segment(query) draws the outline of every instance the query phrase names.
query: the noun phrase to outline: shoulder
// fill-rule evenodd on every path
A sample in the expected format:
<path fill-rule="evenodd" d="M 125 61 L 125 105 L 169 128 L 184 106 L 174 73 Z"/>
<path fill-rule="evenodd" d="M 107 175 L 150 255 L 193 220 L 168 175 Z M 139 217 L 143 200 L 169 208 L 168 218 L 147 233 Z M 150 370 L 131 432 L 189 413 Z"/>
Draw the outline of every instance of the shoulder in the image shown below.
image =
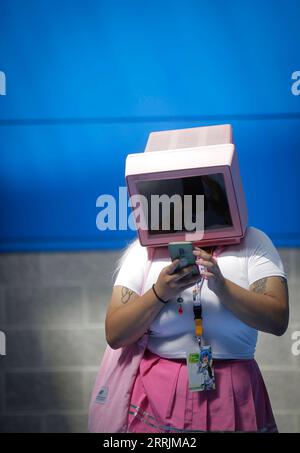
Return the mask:
<path fill-rule="evenodd" d="M 261 230 L 257 228 L 252 226 L 248 226 L 244 236 L 240 243 L 235 245 L 230 245 L 224 248 L 224 252 L 231 256 L 235 255 L 239 257 L 245 258 L 250 255 L 260 250 L 264 249 L 275 248 L 271 240 L 266 233 Z"/>
<path fill-rule="evenodd" d="M 255 227 L 251 226 L 250 226 L 246 228 L 246 233 L 241 243 L 242 248 L 249 250 L 251 250 L 259 248 L 269 247 L 273 248 L 274 246 L 271 240 L 267 234 L 261 230 Z"/>
<path fill-rule="evenodd" d="M 120 259 L 121 261 L 122 262 L 133 259 L 136 260 L 143 261 L 147 259 L 148 255 L 147 247 L 144 247 L 140 244 L 139 239 L 135 239 L 135 240 L 128 244 L 126 248 L 124 249 Z"/>
<path fill-rule="evenodd" d="M 116 267 L 113 273 L 114 279 L 114 285 L 121 285 L 126 286 L 135 291 L 138 295 L 140 288 L 139 283 L 141 284 L 146 267 L 148 256 L 148 252 L 147 247 L 141 246 L 138 238 L 128 244 L 125 249 L 122 250 L 121 255 L 117 262 Z"/>
<path fill-rule="evenodd" d="M 231 246 L 224 253 L 224 261 L 230 263 L 232 268 L 233 264 L 230 260 L 234 257 L 239 261 L 241 270 L 247 278 L 248 284 L 249 285 L 258 280 L 266 277 L 275 276 L 281 276 L 286 278 L 286 276 L 282 262 L 278 251 L 267 234 L 261 230 L 252 226 L 247 227 L 245 235 L 240 244 Z"/>
<path fill-rule="evenodd" d="M 228 254 L 237 256 L 239 258 L 248 262 L 255 259 L 256 260 L 260 257 L 264 260 L 269 260 L 273 261 L 280 262 L 279 254 L 277 249 L 268 235 L 263 231 L 253 226 L 248 226 L 245 233 L 244 237 L 238 245 L 229 246 Z"/>
<path fill-rule="evenodd" d="M 244 255 L 248 263 L 248 271 L 250 284 L 259 279 L 271 276 L 281 276 L 286 278 L 286 274 L 284 268 L 281 258 L 277 249 L 267 234 L 258 228 L 250 227 L 245 238 Z"/>
<path fill-rule="evenodd" d="M 152 261 L 153 257 L 154 249 L 149 247 L 142 246 L 137 238 L 131 242 L 121 251 L 121 255 L 118 260 L 116 272 L 124 265 L 127 269 L 130 267 L 132 271 L 143 270 L 146 265 L 147 265 L 148 261 Z"/>

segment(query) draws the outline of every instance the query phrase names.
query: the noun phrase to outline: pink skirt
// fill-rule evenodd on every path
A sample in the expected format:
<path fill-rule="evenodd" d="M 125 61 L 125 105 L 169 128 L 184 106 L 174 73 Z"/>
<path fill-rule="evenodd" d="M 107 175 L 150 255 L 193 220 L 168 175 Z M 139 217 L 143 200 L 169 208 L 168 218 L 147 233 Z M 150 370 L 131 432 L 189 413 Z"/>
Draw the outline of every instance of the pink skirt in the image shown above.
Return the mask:
<path fill-rule="evenodd" d="M 255 360 L 214 360 L 214 366 L 216 385 L 216 390 L 197 392 L 191 392 L 188 387 L 188 373 L 185 359 L 166 359 L 154 354 L 147 349 L 141 361 L 132 391 L 128 419 L 128 433 L 161 433 L 194 432 L 278 432 L 267 391 L 259 368 Z"/>

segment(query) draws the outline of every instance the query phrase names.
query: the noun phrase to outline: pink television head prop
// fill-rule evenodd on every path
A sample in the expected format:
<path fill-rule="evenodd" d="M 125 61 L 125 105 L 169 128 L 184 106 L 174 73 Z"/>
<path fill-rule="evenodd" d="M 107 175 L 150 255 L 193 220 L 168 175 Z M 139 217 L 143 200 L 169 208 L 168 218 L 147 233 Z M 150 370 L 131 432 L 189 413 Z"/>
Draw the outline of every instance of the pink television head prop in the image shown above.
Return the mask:
<path fill-rule="evenodd" d="M 212 126 L 156 132 L 150 133 L 144 153 L 128 154 L 126 161 L 126 181 L 130 198 L 134 197 L 133 214 L 141 245 L 151 247 L 165 246 L 170 242 L 179 242 L 190 241 L 201 246 L 235 244 L 239 243 L 244 236 L 248 220 L 246 202 L 243 190 L 236 151 L 232 138 L 232 125 Z M 174 220 L 174 211 L 166 209 L 167 203 L 161 211 L 156 211 L 156 224 L 154 210 L 153 194 L 157 200 L 170 197 L 179 195 L 181 200 L 194 199 L 189 205 L 190 209 L 185 211 L 191 213 L 191 221 L 203 217 L 203 226 L 202 230 L 186 228 L 183 220 L 181 228 Z M 202 195 L 200 209 L 195 200 L 197 194 Z M 183 201 L 182 206 L 189 206 Z M 166 219 L 169 224 L 166 229 Z M 173 206 L 170 202 L 169 208 Z M 188 195 L 193 197 L 183 197 Z"/>

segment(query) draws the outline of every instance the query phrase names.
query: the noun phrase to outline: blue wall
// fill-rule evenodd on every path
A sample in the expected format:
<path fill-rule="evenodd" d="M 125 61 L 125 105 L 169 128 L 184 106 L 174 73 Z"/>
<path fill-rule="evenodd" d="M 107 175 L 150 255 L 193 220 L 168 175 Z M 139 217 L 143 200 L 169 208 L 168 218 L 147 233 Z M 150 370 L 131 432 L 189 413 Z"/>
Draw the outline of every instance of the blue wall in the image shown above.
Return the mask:
<path fill-rule="evenodd" d="M 126 154 L 134 152 L 143 152 L 150 131 L 230 122 L 233 126 L 250 215 L 250 224 L 262 229 L 271 236 L 276 245 L 297 247 L 300 243 L 300 221 L 298 195 L 300 136 L 300 96 L 291 95 L 292 73 L 300 69 L 299 46 L 300 1 L 288 1 L 121 1 L 13 0 L 5 2 L 0 0 L 0 68 L 7 76 L 6 96 L 0 96 L 0 188 L 1 206 L 0 239 L 2 251 L 119 248 L 136 233 L 129 231 L 99 231 L 96 227 L 96 198 L 103 193 L 118 195 L 118 186 L 125 186 L 124 169 Z"/>

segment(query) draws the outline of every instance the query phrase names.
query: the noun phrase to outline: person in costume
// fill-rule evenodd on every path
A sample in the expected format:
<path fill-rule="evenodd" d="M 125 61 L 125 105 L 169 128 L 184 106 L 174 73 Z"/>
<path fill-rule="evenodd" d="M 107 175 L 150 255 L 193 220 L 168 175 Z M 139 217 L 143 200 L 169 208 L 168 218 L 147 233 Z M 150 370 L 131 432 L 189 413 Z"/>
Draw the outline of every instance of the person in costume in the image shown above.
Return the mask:
<path fill-rule="evenodd" d="M 255 358 L 255 352 L 258 330 L 280 337 L 287 330 L 289 316 L 287 278 L 280 257 L 270 238 L 260 229 L 248 225 L 240 242 L 222 246 L 217 242 L 208 246 L 195 245 L 193 252 L 200 270 L 200 275 L 192 275 L 193 265 L 177 271 L 178 259 L 172 263 L 166 246 L 152 247 L 152 256 L 137 238 L 127 247 L 118 264 L 111 299 L 107 309 L 105 328 L 107 343 L 115 350 L 137 342 L 147 332 L 149 337 L 148 342 L 130 393 L 127 432 L 165 433 L 180 432 L 240 432 L 276 432 L 277 428 L 267 390 Z M 193 304 L 199 299 L 201 306 L 202 345 L 210 345 L 212 352 L 213 371 L 209 353 L 200 348 L 201 370 L 208 391 L 192 391 L 186 353 L 199 351 L 199 346 L 195 333 L 195 311 Z M 222 193 L 211 178 L 203 177 L 202 183 L 208 185 L 210 190 L 206 205 L 210 209 L 211 219 L 219 225 L 226 217 L 226 223 L 230 221 L 228 207 Z M 210 388 L 214 376 L 216 389 Z M 223 204 L 225 214 L 219 209 Z"/>

